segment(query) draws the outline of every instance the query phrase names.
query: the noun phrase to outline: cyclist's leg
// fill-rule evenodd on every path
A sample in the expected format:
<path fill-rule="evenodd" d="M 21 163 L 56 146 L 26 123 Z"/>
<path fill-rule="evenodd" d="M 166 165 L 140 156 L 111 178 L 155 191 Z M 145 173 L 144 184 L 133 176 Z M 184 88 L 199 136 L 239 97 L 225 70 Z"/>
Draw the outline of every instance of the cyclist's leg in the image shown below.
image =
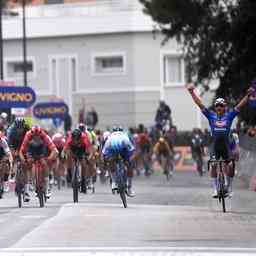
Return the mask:
<path fill-rule="evenodd" d="M 134 197 L 135 196 L 135 192 L 133 190 L 133 166 L 132 162 L 131 158 L 132 160 L 132 154 L 134 153 L 128 153 L 122 156 L 127 166 L 127 195 L 131 197 Z"/>
<path fill-rule="evenodd" d="M 66 172 L 66 177 L 67 185 L 70 186 L 72 181 L 72 177 L 73 163 L 72 154 L 70 151 L 67 155 L 66 161 L 65 162 L 67 173 Z"/>
<path fill-rule="evenodd" d="M 216 198 L 218 194 L 217 189 L 217 165 L 215 164 L 211 164 L 210 166 L 210 170 L 209 170 L 212 182 L 213 193 L 212 196 L 214 198 Z M 216 146 L 216 141 L 214 141 L 212 145 L 210 147 L 210 159 L 213 160 L 218 160 L 220 159 L 220 155 L 218 150 Z"/>

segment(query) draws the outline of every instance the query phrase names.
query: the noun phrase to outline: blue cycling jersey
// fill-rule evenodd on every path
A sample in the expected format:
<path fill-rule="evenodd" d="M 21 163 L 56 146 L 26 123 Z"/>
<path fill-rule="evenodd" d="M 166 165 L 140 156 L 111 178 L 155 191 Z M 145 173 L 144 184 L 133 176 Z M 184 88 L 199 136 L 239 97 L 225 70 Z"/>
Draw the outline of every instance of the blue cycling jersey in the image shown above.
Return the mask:
<path fill-rule="evenodd" d="M 202 112 L 208 120 L 211 128 L 211 132 L 213 137 L 216 138 L 222 136 L 220 137 L 224 137 L 228 138 L 229 137 L 232 124 L 233 121 L 236 116 L 238 115 L 239 111 L 235 109 L 231 111 L 226 112 L 224 115 L 220 116 L 218 116 L 215 112 L 211 111 L 210 110 L 205 108 Z"/>
<path fill-rule="evenodd" d="M 119 154 L 126 160 L 129 161 L 130 158 L 135 149 L 133 145 L 129 139 L 127 135 L 121 132 L 114 132 L 116 133 L 112 133 L 107 140 L 103 148 L 102 152 L 105 157 L 111 157 L 115 156 Z"/>

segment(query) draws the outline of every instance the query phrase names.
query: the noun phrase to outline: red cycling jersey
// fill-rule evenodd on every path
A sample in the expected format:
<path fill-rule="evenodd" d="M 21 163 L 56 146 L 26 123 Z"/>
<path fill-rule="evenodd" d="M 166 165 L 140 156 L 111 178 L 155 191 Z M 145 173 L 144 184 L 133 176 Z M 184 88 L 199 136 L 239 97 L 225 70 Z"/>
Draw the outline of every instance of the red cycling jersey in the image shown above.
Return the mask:
<path fill-rule="evenodd" d="M 25 136 L 20 150 L 22 154 L 26 154 L 28 150 L 29 144 L 34 135 L 31 130 L 27 132 Z M 55 145 L 49 136 L 43 131 L 42 130 L 40 135 L 39 135 L 43 141 L 43 144 L 47 147 L 49 151 L 56 149 L 56 147 Z"/>
<path fill-rule="evenodd" d="M 86 150 L 89 150 L 91 148 L 91 144 L 87 135 L 88 134 L 82 133 L 82 135 L 79 142 L 74 143 L 73 138 L 72 140 L 72 136 L 73 135 L 69 134 L 64 147 L 64 150 L 70 149 L 71 147 L 82 148 Z"/>

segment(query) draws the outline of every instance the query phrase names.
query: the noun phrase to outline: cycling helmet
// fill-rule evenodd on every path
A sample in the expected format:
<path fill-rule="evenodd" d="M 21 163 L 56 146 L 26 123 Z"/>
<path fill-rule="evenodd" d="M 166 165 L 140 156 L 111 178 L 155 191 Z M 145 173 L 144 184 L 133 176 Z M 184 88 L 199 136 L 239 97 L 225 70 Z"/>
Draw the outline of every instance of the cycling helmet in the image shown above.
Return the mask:
<path fill-rule="evenodd" d="M 42 130 L 41 127 L 37 126 L 33 126 L 31 129 L 31 133 L 34 135 L 41 135 L 42 134 Z"/>
<path fill-rule="evenodd" d="M 4 112 L 2 113 L 1 113 L 0 117 L 3 119 L 7 119 L 8 118 L 8 114 Z"/>
<path fill-rule="evenodd" d="M 17 128 L 21 128 L 25 127 L 26 123 L 25 124 L 25 119 L 20 117 L 17 117 L 14 122 L 15 127 Z"/>
<path fill-rule="evenodd" d="M 165 141 L 164 137 L 160 137 L 159 140 L 160 143 L 164 143 Z"/>
<path fill-rule="evenodd" d="M 118 131 L 118 127 L 117 126 L 113 126 L 112 131 L 113 132 L 117 132 Z"/>
<path fill-rule="evenodd" d="M 82 132 L 78 129 L 74 129 L 71 134 L 73 140 L 74 139 L 80 139 L 82 135 Z"/>
<path fill-rule="evenodd" d="M 105 131 L 103 134 L 103 140 L 106 141 L 111 134 L 109 131 Z"/>
<path fill-rule="evenodd" d="M 81 132 L 85 132 L 86 130 L 86 125 L 82 123 L 81 122 L 78 126 L 78 128 Z"/>
<path fill-rule="evenodd" d="M 123 132 L 124 130 L 122 126 L 119 126 L 117 129 L 118 131 Z"/>
<path fill-rule="evenodd" d="M 214 105 L 216 106 L 219 105 L 226 105 L 226 103 L 225 99 L 221 98 L 217 98 L 215 101 Z"/>

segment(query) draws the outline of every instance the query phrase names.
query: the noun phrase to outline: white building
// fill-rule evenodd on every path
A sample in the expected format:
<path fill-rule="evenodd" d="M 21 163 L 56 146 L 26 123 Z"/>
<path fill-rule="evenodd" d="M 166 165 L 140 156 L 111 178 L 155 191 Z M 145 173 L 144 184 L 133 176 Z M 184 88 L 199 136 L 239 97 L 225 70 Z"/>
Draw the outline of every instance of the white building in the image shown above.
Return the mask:
<path fill-rule="evenodd" d="M 143 14 L 142 7 L 137 0 L 107 0 L 103 1 L 80 4 L 47 5 L 27 8 L 27 20 L 29 85 L 35 89 L 41 100 L 49 98 L 55 95 L 64 99 L 71 109 L 73 121 L 77 121 L 78 110 L 81 106 L 82 98 L 86 99 L 87 108 L 94 106 L 99 114 L 100 127 L 116 124 L 127 126 L 143 123 L 148 126 L 153 124 L 156 109 L 160 99 L 164 99 L 172 110 L 174 122 L 180 130 L 187 130 L 200 126 L 201 122 L 200 114 L 192 102 L 190 96 L 184 88 L 185 80 L 184 63 L 181 50 L 176 41 L 171 40 L 162 47 L 161 43 L 164 37 L 158 33 L 154 36 L 152 32 L 154 25 L 149 16 Z M 4 22 L 4 62 L 5 78 L 16 81 L 18 85 L 22 85 L 23 81 L 22 66 L 22 22 L 21 17 L 7 18 Z"/>

